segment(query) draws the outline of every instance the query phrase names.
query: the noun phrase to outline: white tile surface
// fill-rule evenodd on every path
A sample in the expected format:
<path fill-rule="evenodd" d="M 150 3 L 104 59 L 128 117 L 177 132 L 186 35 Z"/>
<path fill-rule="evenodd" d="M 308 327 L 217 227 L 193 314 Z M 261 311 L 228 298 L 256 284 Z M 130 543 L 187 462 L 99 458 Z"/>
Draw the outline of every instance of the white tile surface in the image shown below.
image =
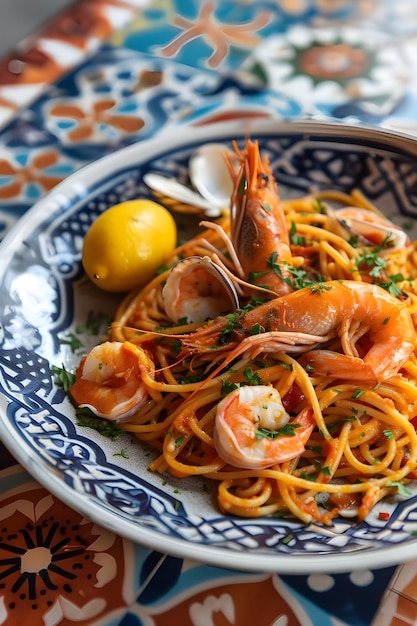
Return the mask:
<path fill-rule="evenodd" d="M 73 3 L 75 0 L 0 0 L 0 56 L 5 54 L 12 50 L 18 43 L 32 32 L 38 28 L 46 21 L 65 7 Z"/>

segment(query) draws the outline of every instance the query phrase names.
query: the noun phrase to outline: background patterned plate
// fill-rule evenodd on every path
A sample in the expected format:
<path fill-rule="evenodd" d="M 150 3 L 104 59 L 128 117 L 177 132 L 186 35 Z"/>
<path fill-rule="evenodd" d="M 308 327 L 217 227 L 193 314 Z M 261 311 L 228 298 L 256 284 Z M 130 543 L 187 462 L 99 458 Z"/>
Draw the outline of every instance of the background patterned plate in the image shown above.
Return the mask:
<path fill-rule="evenodd" d="M 3 440 L 20 463 L 42 484 L 70 506 L 115 533 L 159 551 L 181 557 L 189 557 L 224 567 L 252 571 L 298 573 L 327 571 L 346 572 L 365 567 L 382 567 L 417 557 L 417 495 L 382 505 L 392 511 L 388 521 L 378 520 L 378 508 L 360 526 L 337 520 L 332 527 L 305 525 L 282 519 L 247 520 L 220 515 L 203 479 L 177 480 L 155 476 L 147 470 L 150 452 L 124 435 L 115 442 L 77 424 L 72 406 L 54 382 L 51 366 L 74 368 L 83 352 L 99 340 L 107 317 L 112 315 L 120 297 L 99 292 L 84 276 L 81 263 L 82 238 L 95 217 L 111 205 L 134 197 L 150 195 L 141 179 L 148 170 L 161 171 L 186 181 L 189 155 L 199 144 L 214 140 L 243 142 L 246 135 L 259 139 L 263 151 L 269 155 L 284 197 L 299 195 L 316 188 L 360 189 L 385 213 L 410 230 L 417 212 L 417 144 L 414 139 L 376 130 L 314 122 L 279 123 L 254 121 L 244 127 L 243 122 L 182 130 L 181 135 L 165 132 L 152 139 L 126 148 L 88 166 L 68 178 L 29 211 L 1 244 L 0 291 L 0 422 Z M 88 319 L 95 322 L 93 335 L 81 331 Z M 75 349 L 71 339 L 75 333 L 82 343 Z M 190 226 L 185 222 L 178 224 L 183 231 Z"/>

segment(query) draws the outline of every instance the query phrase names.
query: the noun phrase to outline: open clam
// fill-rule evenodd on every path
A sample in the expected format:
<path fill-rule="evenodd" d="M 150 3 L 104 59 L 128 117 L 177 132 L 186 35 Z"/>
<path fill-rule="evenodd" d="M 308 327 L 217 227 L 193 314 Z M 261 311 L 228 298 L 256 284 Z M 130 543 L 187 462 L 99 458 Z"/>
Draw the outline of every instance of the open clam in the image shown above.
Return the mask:
<path fill-rule="evenodd" d="M 359 244 L 366 246 L 381 246 L 379 254 L 401 250 L 410 243 L 409 237 L 403 230 L 380 213 L 368 209 L 351 206 L 347 206 L 336 210 L 332 210 L 328 207 L 326 207 L 329 216 L 334 218 L 336 225 L 336 229 L 340 235 L 347 239 L 353 236 L 358 237 Z"/>
<path fill-rule="evenodd" d="M 219 208 L 224 209 L 229 206 L 231 195 L 233 191 L 233 183 L 226 165 L 224 157 L 225 153 L 232 154 L 229 148 L 223 144 L 215 143 L 211 143 L 200 146 L 192 155 L 190 159 L 189 170 L 190 180 L 201 196 Z"/>
<path fill-rule="evenodd" d="M 189 163 L 189 176 L 193 189 L 182 184 L 174 178 L 167 177 L 155 172 L 150 172 L 144 175 L 143 179 L 146 185 L 150 188 L 157 199 L 174 211 L 182 213 L 195 213 L 203 215 L 208 218 L 215 218 L 227 212 L 233 188 L 232 181 L 224 157 L 225 153 L 232 154 L 230 148 L 224 144 L 218 143 L 209 143 L 201 146 L 191 155 Z"/>
<path fill-rule="evenodd" d="M 145 183 L 152 191 L 155 197 L 163 204 L 174 211 L 181 213 L 193 213 L 203 214 L 208 218 L 213 218 L 218 217 L 221 213 L 218 206 L 215 206 L 196 192 L 179 182 L 175 178 L 171 178 L 152 172 L 150 172 L 144 175 L 143 179 Z"/>
<path fill-rule="evenodd" d="M 212 261 L 209 257 L 190 256 L 179 261 L 173 267 L 162 290 L 162 295 L 167 316 L 175 323 L 185 320 L 189 323 L 199 323 L 236 310 L 239 306 L 239 298 L 235 287 L 232 281 L 223 269 Z"/>

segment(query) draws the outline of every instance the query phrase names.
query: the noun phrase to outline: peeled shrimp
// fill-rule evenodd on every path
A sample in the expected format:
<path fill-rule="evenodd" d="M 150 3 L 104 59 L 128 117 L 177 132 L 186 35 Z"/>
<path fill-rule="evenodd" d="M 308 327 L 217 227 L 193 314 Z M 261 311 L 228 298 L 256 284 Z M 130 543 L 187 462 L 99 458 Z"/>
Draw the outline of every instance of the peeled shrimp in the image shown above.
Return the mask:
<path fill-rule="evenodd" d="M 69 391 L 72 398 L 79 408 L 88 408 L 96 415 L 111 421 L 127 419 L 149 399 L 147 388 L 143 382 L 141 372 L 145 371 L 149 374 L 153 374 L 153 364 L 145 352 L 139 347 L 129 342 L 112 342 L 108 341 L 94 347 L 87 356 L 83 358 L 77 370 L 75 383 L 71 386 Z"/>
<path fill-rule="evenodd" d="M 224 398 L 217 407 L 214 435 L 214 444 L 219 455 L 226 462 L 236 467 L 248 469 L 263 469 L 296 457 L 304 452 L 305 445 L 316 423 L 311 409 L 304 410 L 290 423 L 290 417 L 283 407 L 279 393 L 274 387 L 265 385 L 243 386 L 236 389 Z M 279 431 L 285 426 L 287 431 Z"/>
<path fill-rule="evenodd" d="M 273 352 L 284 349 L 294 352 L 305 352 L 303 362 L 311 371 L 337 378 L 370 382 L 380 382 L 397 373 L 411 355 L 416 345 L 416 332 L 410 312 L 402 302 L 377 285 L 362 282 L 334 280 L 307 287 L 270 301 L 254 308 L 240 317 L 230 337 L 238 345 L 229 354 L 228 361 L 244 352 L 254 356 L 263 352 Z M 346 339 L 346 331 L 351 321 L 360 323 L 367 335 L 367 342 L 362 344 L 362 349 L 353 346 L 349 354 L 311 348 L 306 338 L 320 344 L 338 336 Z M 190 334 L 183 342 L 188 348 L 198 352 L 209 348 L 213 351 L 229 322 L 227 318 L 219 318 L 211 324 Z M 258 331 L 253 334 L 254 327 Z"/>

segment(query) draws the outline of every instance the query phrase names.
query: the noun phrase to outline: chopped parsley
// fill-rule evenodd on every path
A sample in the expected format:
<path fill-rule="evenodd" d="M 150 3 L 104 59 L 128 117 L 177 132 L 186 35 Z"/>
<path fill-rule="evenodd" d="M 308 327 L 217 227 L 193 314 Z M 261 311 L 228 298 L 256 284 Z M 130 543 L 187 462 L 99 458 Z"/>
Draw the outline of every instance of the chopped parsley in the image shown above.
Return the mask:
<path fill-rule="evenodd" d="M 318 293 L 320 296 L 323 292 L 324 291 L 328 291 L 332 289 L 332 286 L 326 284 L 322 282 L 319 282 L 311 286 L 311 293 L 313 294 Z"/>
<path fill-rule="evenodd" d="M 238 324 L 244 313 L 243 310 L 231 313 L 226 316 L 228 320 L 226 326 L 220 335 L 219 340 L 220 345 L 226 345 L 230 342 L 231 336 L 236 325 Z"/>
<path fill-rule="evenodd" d="M 356 263 L 356 267 L 359 271 L 362 265 L 364 265 L 370 268 L 369 275 L 375 278 L 379 278 L 383 272 L 384 274 L 386 267 L 386 262 L 382 257 L 378 256 L 378 251 L 373 250 L 371 251 L 365 251 L 362 255 L 357 258 Z"/>
<path fill-rule="evenodd" d="M 118 453 L 114 453 L 113 456 L 120 456 L 126 459 L 129 459 L 129 456 L 126 448 L 122 448 L 120 452 Z"/>
<path fill-rule="evenodd" d="M 222 382 L 221 393 L 222 396 L 225 396 L 229 394 L 241 386 L 237 383 L 233 383 L 227 380 L 223 380 Z"/>
<path fill-rule="evenodd" d="M 388 234 L 384 240 L 379 245 L 374 247 L 370 250 L 364 250 L 362 255 L 357 258 L 356 263 L 356 267 L 360 272 L 363 267 L 369 268 L 369 275 L 373 278 L 375 283 L 387 291 L 396 298 L 402 294 L 402 290 L 396 284 L 405 280 L 404 276 L 400 273 L 386 276 L 386 260 L 377 254 L 390 243 L 390 235 Z"/>
<path fill-rule="evenodd" d="M 172 347 L 173 351 L 175 354 L 179 354 L 181 352 L 183 345 L 181 340 L 179 339 L 175 339 L 172 343 Z"/>
<path fill-rule="evenodd" d="M 307 446 L 307 449 L 315 453 L 316 454 L 322 455 L 322 446 L 320 445 L 316 445 L 312 446 Z"/>
<path fill-rule="evenodd" d="M 85 409 L 77 411 L 77 426 L 94 429 L 100 434 L 114 441 L 118 439 L 124 432 L 118 425 L 116 422 L 110 422 L 107 420 L 91 417 L 91 411 Z"/>
<path fill-rule="evenodd" d="M 300 474 L 300 478 L 312 482 L 316 482 L 317 480 L 317 476 L 314 474 L 310 474 L 305 472 L 301 472 Z"/>
<path fill-rule="evenodd" d="M 283 282 L 291 286 L 293 285 L 291 279 L 283 276 L 281 267 L 277 261 L 279 256 L 277 252 L 273 252 L 266 260 L 266 264 L 268 268 L 272 270 Z"/>
<path fill-rule="evenodd" d="M 313 461 L 318 470 L 319 471 L 326 476 L 331 476 L 331 470 L 329 466 L 323 466 L 319 460 L 317 459 Z"/>
<path fill-rule="evenodd" d="M 358 419 L 356 415 L 352 415 L 354 416 L 347 417 L 328 425 L 328 430 L 330 434 L 334 434 L 334 432 L 338 430 L 341 425 L 346 422 L 354 422 Z"/>
<path fill-rule="evenodd" d="M 56 366 L 52 365 L 51 369 L 56 384 L 62 387 L 66 393 L 75 381 L 75 374 L 71 373 L 66 369 L 64 365 L 60 368 Z"/>
<path fill-rule="evenodd" d="M 313 203 L 313 208 L 316 213 L 325 214 L 326 214 L 326 208 L 322 200 L 318 198 L 316 198 Z"/>
<path fill-rule="evenodd" d="M 384 289 L 392 295 L 396 297 L 400 296 L 402 294 L 402 290 L 398 287 L 397 283 L 406 280 L 402 274 L 397 274 L 389 276 L 388 275 L 388 279 L 383 281 L 381 280 L 375 283 Z"/>
<path fill-rule="evenodd" d="M 261 384 L 261 379 L 258 373 L 253 371 L 251 368 L 246 368 L 243 373 L 245 377 L 249 384 L 253 385 L 257 385 Z"/>
<path fill-rule="evenodd" d="M 74 353 L 79 349 L 84 347 L 84 345 L 80 340 L 74 333 L 70 332 L 64 337 L 59 339 L 59 343 L 63 345 L 69 345 L 70 349 Z"/>
<path fill-rule="evenodd" d="M 289 371 L 292 371 L 293 369 L 293 367 L 291 363 L 286 363 L 282 361 L 278 361 L 277 364 L 278 365 Z"/>
<path fill-rule="evenodd" d="M 408 497 L 412 495 L 410 491 L 400 482 L 398 481 L 389 481 L 386 483 L 386 487 L 390 488 L 395 487 L 397 488 L 397 493 L 402 496 L 404 497 Z"/>
<path fill-rule="evenodd" d="M 295 245 L 304 246 L 306 245 L 305 237 L 297 234 L 297 228 L 295 222 L 291 222 L 290 233 L 289 231 L 290 240 L 291 244 Z"/>
<path fill-rule="evenodd" d="M 295 436 L 295 430 L 300 427 L 300 424 L 294 423 L 289 423 L 277 430 L 274 430 L 263 428 L 256 429 L 255 434 L 258 440 L 265 438 L 272 440 L 276 439 L 282 436 Z"/>
<path fill-rule="evenodd" d="M 91 335 L 98 335 L 100 332 L 103 326 L 107 327 L 111 321 L 111 317 L 103 313 L 90 311 L 87 316 L 86 324 L 77 325 L 76 330 L 77 333 Z"/>

